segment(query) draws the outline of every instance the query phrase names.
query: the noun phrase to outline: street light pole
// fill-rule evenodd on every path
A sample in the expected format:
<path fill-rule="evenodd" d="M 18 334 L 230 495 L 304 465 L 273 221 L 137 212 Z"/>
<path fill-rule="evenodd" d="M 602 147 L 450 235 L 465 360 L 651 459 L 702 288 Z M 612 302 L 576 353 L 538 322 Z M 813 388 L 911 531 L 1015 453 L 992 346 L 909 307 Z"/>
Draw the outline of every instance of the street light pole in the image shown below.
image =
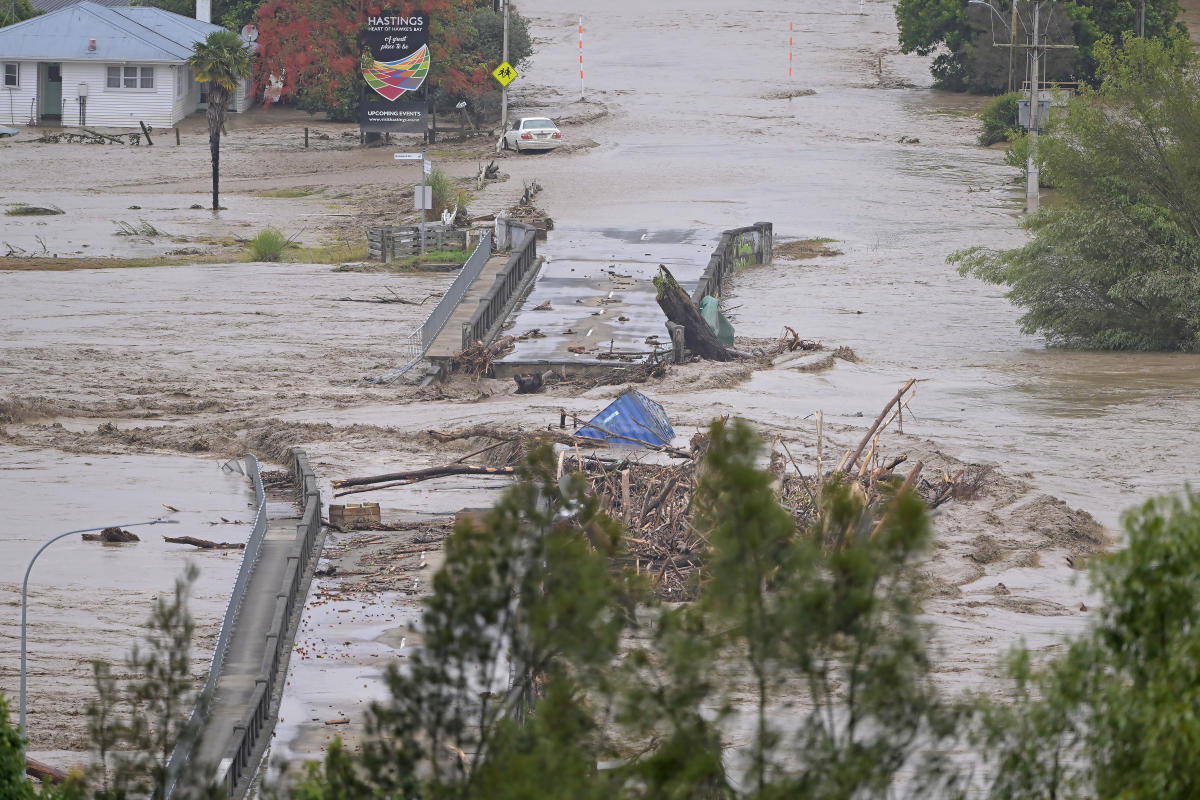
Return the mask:
<path fill-rule="evenodd" d="M 502 52 L 502 63 L 507 63 L 509 56 L 509 0 L 502 0 L 503 4 L 503 29 Z M 508 107 L 507 84 L 502 87 L 502 130 L 507 130 Z"/>
<path fill-rule="evenodd" d="M 21 599 L 21 637 L 19 695 L 19 729 L 22 740 L 22 760 L 24 760 L 24 741 L 27 736 L 26 723 L 26 638 L 27 610 L 27 593 L 29 576 L 35 562 L 42 552 L 51 544 L 70 535 L 104 530 L 111 527 L 121 528 L 161 524 L 178 524 L 178 520 L 166 520 L 161 519 L 152 521 L 96 527 L 69 531 L 55 536 L 41 546 L 30 561 L 24 575 Z"/>

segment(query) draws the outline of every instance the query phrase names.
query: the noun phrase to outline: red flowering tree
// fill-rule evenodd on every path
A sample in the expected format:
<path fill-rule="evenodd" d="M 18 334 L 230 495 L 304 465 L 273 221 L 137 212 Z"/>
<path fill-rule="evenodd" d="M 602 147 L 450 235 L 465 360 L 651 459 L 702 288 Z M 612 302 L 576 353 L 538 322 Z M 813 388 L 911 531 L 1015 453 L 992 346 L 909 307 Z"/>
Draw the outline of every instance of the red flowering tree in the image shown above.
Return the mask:
<path fill-rule="evenodd" d="M 259 30 L 256 84 L 264 91 L 272 74 L 283 78 L 279 101 L 293 101 L 308 111 L 327 111 L 332 119 L 347 121 L 357 119 L 362 79 L 359 73 L 359 36 L 368 14 L 377 15 L 386 10 L 406 15 L 420 11 L 429 17 L 431 67 L 428 82 L 433 100 L 475 100 L 493 89 L 490 72 L 499 62 L 500 53 L 491 53 L 490 38 L 479 36 L 474 15 L 482 9 L 490 12 L 491 0 L 427 0 L 417 3 L 400 1 L 384 4 L 376 0 L 268 0 L 258 8 L 256 20 Z"/>

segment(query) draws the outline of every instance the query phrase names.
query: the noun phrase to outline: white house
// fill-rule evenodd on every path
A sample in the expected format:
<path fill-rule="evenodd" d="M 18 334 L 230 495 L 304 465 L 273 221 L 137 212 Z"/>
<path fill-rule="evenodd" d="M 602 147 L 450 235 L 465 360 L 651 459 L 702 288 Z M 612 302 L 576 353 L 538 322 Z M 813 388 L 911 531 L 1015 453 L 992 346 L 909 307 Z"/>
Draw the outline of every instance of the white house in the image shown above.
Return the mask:
<path fill-rule="evenodd" d="M 202 84 L 196 82 L 187 65 L 195 44 L 221 27 L 152 7 L 108 7 L 86 0 L 0 29 L 0 67 L 3 71 L 0 89 L 0 124 L 59 125 L 70 127 L 138 127 L 139 121 L 155 127 L 169 127 L 203 107 Z M 244 80 L 234 95 L 230 109 L 241 112 L 252 104 L 251 86 Z M 202 16 L 207 14 L 208 2 L 197 3 Z"/>

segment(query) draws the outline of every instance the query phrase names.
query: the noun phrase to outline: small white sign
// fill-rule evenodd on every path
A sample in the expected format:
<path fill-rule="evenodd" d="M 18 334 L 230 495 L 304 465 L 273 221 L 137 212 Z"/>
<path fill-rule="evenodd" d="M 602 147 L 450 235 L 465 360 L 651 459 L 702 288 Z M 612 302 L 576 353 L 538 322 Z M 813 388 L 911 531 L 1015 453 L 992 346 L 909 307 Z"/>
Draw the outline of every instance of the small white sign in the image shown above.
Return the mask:
<path fill-rule="evenodd" d="M 433 205 L 432 202 L 432 187 L 428 186 L 414 186 L 414 210 L 431 210 Z"/>
<path fill-rule="evenodd" d="M 423 153 L 394 153 L 394 160 L 421 160 L 423 157 Z"/>
<path fill-rule="evenodd" d="M 432 173 L 432 164 L 430 160 L 423 160 L 423 170 L 424 174 L 429 175 Z"/>

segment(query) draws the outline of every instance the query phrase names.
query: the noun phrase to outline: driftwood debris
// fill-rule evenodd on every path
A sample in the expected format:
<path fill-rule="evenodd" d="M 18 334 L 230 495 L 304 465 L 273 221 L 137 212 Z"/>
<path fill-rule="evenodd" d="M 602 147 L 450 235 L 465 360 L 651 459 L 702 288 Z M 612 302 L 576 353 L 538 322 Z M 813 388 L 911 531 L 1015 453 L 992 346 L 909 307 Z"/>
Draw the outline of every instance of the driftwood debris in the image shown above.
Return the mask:
<path fill-rule="evenodd" d="M 514 475 L 518 470 L 513 466 L 491 467 L 456 463 L 438 467 L 389 473 L 380 475 L 350 478 L 332 481 L 334 488 L 342 489 L 348 487 L 364 487 L 334 493 L 335 497 L 366 491 L 410 484 L 435 478 L 457 475 Z"/>
<path fill-rule="evenodd" d="M 108 543 L 116 543 L 137 542 L 141 540 L 136 534 L 116 527 L 110 527 L 103 530 L 99 533 L 87 533 L 80 535 L 84 541 L 98 541 Z"/>
<path fill-rule="evenodd" d="M 731 361 L 734 357 L 718 339 L 715 333 L 701 315 L 699 310 L 665 265 L 660 264 L 658 275 L 652 280 L 657 290 L 656 299 L 668 320 L 684 327 L 686 346 L 694 353 L 705 359 L 719 361 Z"/>
<path fill-rule="evenodd" d="M 487 374 L 490 370 L 493 361 L 501 357 L 514 347 L 518 337 L 511 335 L 507 335 L 486 346 L 480 340 L 456 353 L 451 360 L 451 367 L 453 371 L 466 373 L 476 379 Z"/>
<path fill-rule="evenodd" d="M 430 299 L 441 296 L 441 293 L 431 293 L 420 300 L 411 300 L 402 297 L 389 287 L 385 287 L 390 294 L 389 296 L 377 296 L 373 298 L 355 298 L 349 297 L 337 298 L 337 302 L 355 302 L 385 304 L 393 304 L 422 305 Z"/>
<path fill-rule="evenodd" d="M 48 781 L 54 784 L 60 784 L 66 781 L 68 777 L 67 773 L 56 768 L 27 756 L 26 759 L 26 774 L 40 781 Z"/>
<path fill-rule="evenodd" d="M 903 397 L 916 382 L 915 378 L 909 380 L 885 406 L 868 431 L 863 437 L 854 453 L 844 465 L 839 466 L 839 470 L 848 473 L 852 471 L 854 466 L 866 447 L 878 430 L 893 407 L 899 404 L 903 407 Z"/>
<path fill-rule="evenodd" d="M 245 549 L 245 543 L 214 542 L 189 536 L 182 537 L 163 537 L 165 542 L 175 544 L 182 544 L 194 546 L 201 549 Z"/>

